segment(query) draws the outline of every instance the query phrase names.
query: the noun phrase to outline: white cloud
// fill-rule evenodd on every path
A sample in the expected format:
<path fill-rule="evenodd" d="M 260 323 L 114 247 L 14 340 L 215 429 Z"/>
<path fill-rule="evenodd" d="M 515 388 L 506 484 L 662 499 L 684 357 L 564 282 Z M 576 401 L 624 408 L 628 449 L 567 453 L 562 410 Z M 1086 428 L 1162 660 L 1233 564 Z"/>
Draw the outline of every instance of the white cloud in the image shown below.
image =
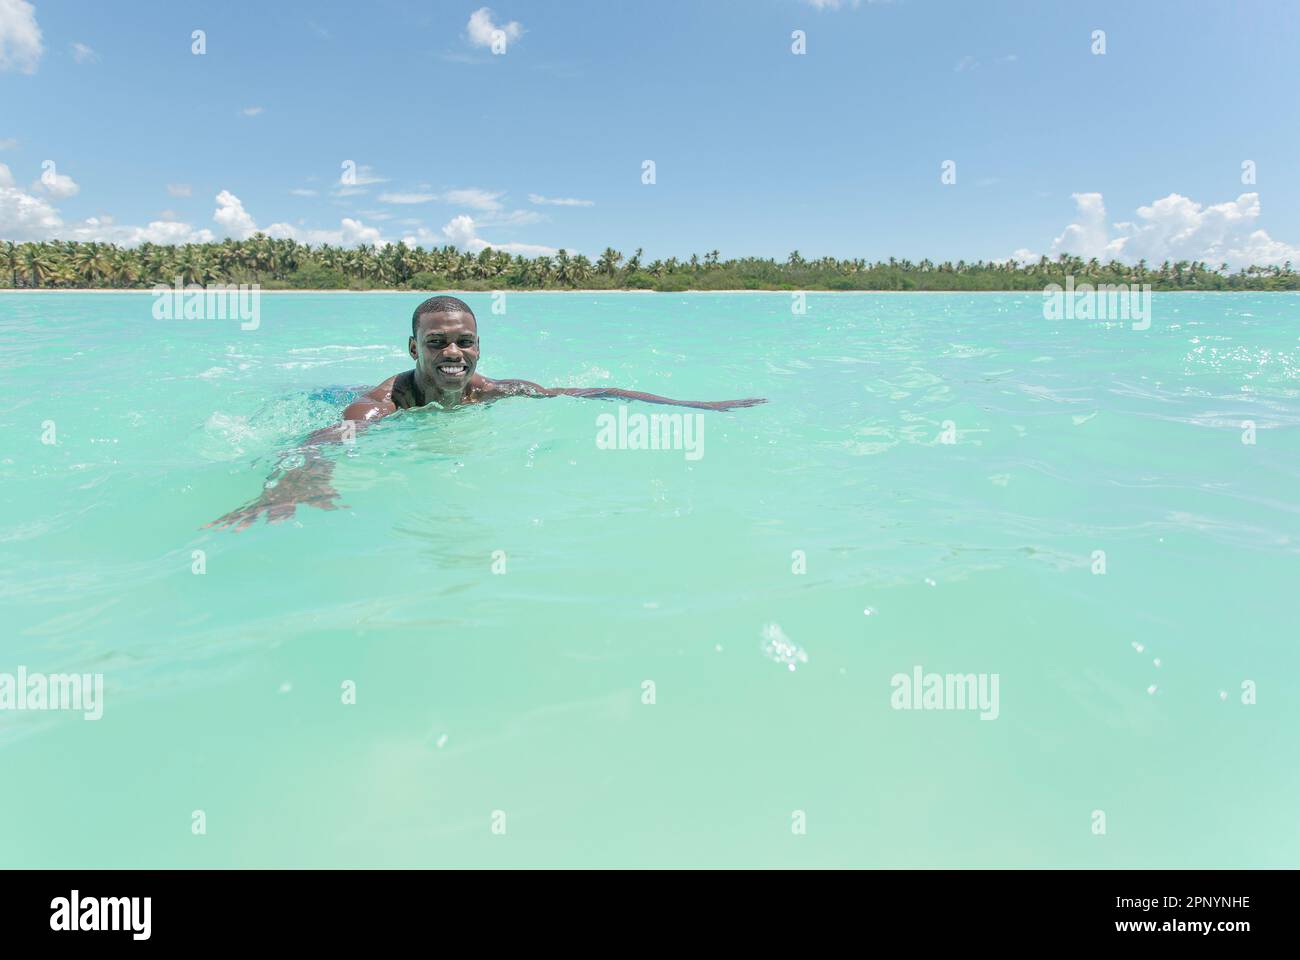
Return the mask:
<path fill-rule="evenodd" d="M 385 242 L 377 228 L 368 227 L 359 221 L 348 218 L 343 218 L 340 230 L 336 232 L 330 231 L 308 231 L 308 238 L 305 242 L 316 243 L 330 242 L 336 245 L 351 246 L 366 244 L 378 246 L 383 246 Z M 319 239 L 309 239 L 315 236 Z M 339 239 L 332 239 L 337 235 Z"/>
<path fill-rule="evenodd" d="M 331 196 L 342 197 L 367 194 L 369 185 L 388 182 L 388 178 L 378 177 L 372 168 L 366 165 L 341 169 L 337 188 L 331 191 Z"/>
<path fill-rule="evenodd" d="M 486 212 L 496 212 L 502 209 L 500 198 L 504 196 L 504 191 L 489 191 L 477 188 L 452 189 L 441 194 L 426 191 L 405 193 L 401 192 L 382 193 L 378 198 L 380 203 L 401 204 L 419 204 L 431 202 L 439 202 Z"/>
<path fill-rule="evenodd" d="M 327 243 L 334 246 L 352 247 L 365 244 L 380 247 L 384 246 L 386 242 L 377 228 L 367 226 L 360 221 L 350 218 L 342 218 L 339 230 L 297 229 L 287 224 L 280 223 L 274 224 L 265 231 L 269 236 L 279 239 L 291 239 L 316 246 Z"/>
<path fill-rule="evenodd" d="M 352 185 L 367 185 L 388 182 L 388 178 L 378 177 L 369 165 L 361 165 L 356 167 L 354 176 L 352 178 Z M 346 171 L 340 173 L 339 183 L 342 185 L 348 185 L 345 181 Z"/>
<path fill-rule="evenodd" d="M 462 214 L 455 217 L 442 228 L 442 233 L 451 244 L 469 253 L 477 253 L 489 246 L 495 250 L 531 256 L 552 255 L 558 252 L 553 248 L 539 245 L 515 243 L 494 243 L 478 237 L 475 221 L 467 215 Z"/>
<path fill-rule="evenodd" d="M 425 193 L 381 193 L 378 198 L 378 202 L 394 204 L 419 204 L 429 202 L 438 199 L 437 194 Z"/>
<path fill-rule="evenodd" d="M 215 237 L 230 236 L 243 241 L 260 232 L 277 239 L 291 238 L 299 242 L 349 247 L 364 244 L 383 246 L 387 243 L 380 229 L 353 218 L 343 218 L 337 229 L 310 229 L 279 222 L 261 228 L 237 196 L 226 189 L 217 194 L 213 220 L 218 230 L 194 227 L 177 219 L 170 211 L 145 226 L 119 225 L 109 215 L 66 223 L 47 199 L 27 193 L 16 185 L 9 167 L 0 163 L 0 239 L 21 241 L 58 240 L 111 242 L 121 246 L 134 246 L 144 242 L 171 244 L 211 242 Z M 492 243 L 477 236 L 477 225 L 467 214 L 454 218 L 439 236 L 420 226 L 416 233 L 403 238 L 408 242 L 431 246 L 452 242 L 475 254 L 490 244 L 494 249 L 531 255 L 554 254 L 554 248 L 534 244 Z M 500 218 L 501 223 L 521 224 L 536 216 L 532 211 L 515 211 Z M 376 217 L 389 216 L 381 211 Z"/>
<path fill-rule="evenodd" d="M 247 239 L 257 232 L 261 232 L 275 239 L 293 239 L 299 242 L 316 245 L 327 243 L 338 246 L 355 246 L 361 244 L 383 245 L 384 241 L 379 230 L 354 219 L 343 218 L 338 230 L 299 229 L 289 224 L 278 222 L 260 229 L 254 219 L 245 209 L 240 199 L 228 191 L 223 191 L 215 198 L 218 205 L 213 218 L 228 234 L 236 239 Z"/>
<path fill-rule="evenodd" d="M 514 210 L 507 213 L 489 213 L 485 216 L 477 219 L 476 223 L 480 226 L 520 226 L 540 222 L 547 218 L 536 211 L 528 210 Z"/>
<path fill-rule="evenodd" d="M 219 225 L 231 236 L 238 240 L 247 239 L 259 230 L 251 215 L 247 213 L 238 197 L 223 189 L 216 197 L 217 207 L 213 216 L 214 221 Z"/>
<path fill-rule="evenodd" d="M 192 189 L 191 184 L 181 183 L 179 184 L 168 184 L 166 189 L 169 194 L 174 197 L 188 197 L 192 195 Z"/>
<path fill-rule="evenodd" d="M 1098 193 L 1074 194 L 1076 217 L 1052 243 L 1051 256 L 1066 253 L 1085 258 L 1116 259 L 1131 262 L 1144 259 L 1151 263 L 1185 260 L 1206 262 L 1215 266 L 1226 261 L 1232 269 L 1250 265 L 1280 265 L 1286 261 L 1300 262 L 1300 248 L 1274 239 L 1256 225 L 1261 210 L 1258 193 L 1244 193 L 1235 200 L 1205 206 L 1179 194 L 1171 194 L 1137 210 L 1137 220 L 1107 224 L 1103 196 Z"/>
<path fill-rule="evenodd" d="M 46 239 L 53 236 L 63 225 L 57 211 L 44 200 L 34 197 L 15 187 L 11 172 L 6 165 L 0 163 L 0 239 L 20 241 Z"/>
<path fill-rule="evenodd" d="M 15 149 L 18 145 L 18 141 L 15 139 L 9 138 L 0 139 L 0 150 L 4 150 Z"/>
<path fill-rule="evenodd" d="M 110 217 L 91 218 L 75 225 L 62 228 L 58 235 L 59 239 L 86 242 L 106 242 L 125 247 L 135 246 L 147 242 L 161 245 L 211 242 L 214 238 L 213 232 L 205 228 L 197 230 L 187 223 L 163 220 L 150 222 L 146 227 L 130 226 L 117 226 Z"/>
<path fill-rule="evenodd" d="M 523 35 L 522 25 L 515 20 L 499 26 L 492 20 L 493 14 L 487 6 L 477 9 L 471 16 L 467 26 L 467 37 L 473 46 L 491 47 L 495 32 L 499 30 L 509 42 L 513 43 Z"/>
<path fill-rule="evenodd" d="M 857 8 L 864 3 L 869 4 L 892 3 L 894 0 L 802 0 L 806 3 L 820 10 L 838 10 L 844 8 Z"/>
<path fill-rule="evenodd" d="M 475 228 L 473 219 L 467 215 L 458 215 L 443 227 L 442 232 L 452 244 L 476 252 L 486 246 L 482 241 L 478 241 L 475 235 Z"/>
<path fill-rule="evenodd" d="M 41 32 L 36 20 L 34 7 L 25 0 L 0 0 L 0 72 L 15 71 L 30 74 L 35 72 L 37 64 L 44 51 Z"/>
<path fill-rule="evenodd" d="M 72 43 L 73 57 L 78 64 L 95 63 L 100 62 L 100 57 L 91 47 L 83 43 L 77 42 Z"/>
<path fill-rule="evenodd" d="M 1112 247 L 1109 239 L 1103 195 L 1095 193 L 1073 193 L 1078 221 L 1067 226 L 1061 235 L 1054 240 L 1051 247 L 1053 255 L 1067 253 L 1087 258 L 1109 259 L 1118 254 L 1118 250 Z"/>
<path fill-rule="evenodd" d="M 65 199 L 75 195 L 79 192 L 80 187 L 71 177 L 64 174 L 60 174 L 51 169 L 43 172 L 39 180 L 32 184 L 33 191 L 43 193 L 57 200 Z"/>
<path fill-rule="evenodd" d="M 584 207 L 594 206 L 595 201 L 569 198 L 550 198 L 535 194 L 529 194 L 528 198 L 531 203 L 541 205 L 575 206 Z"/>
<path fill-rule="evenodd" d="M 147 227 L 117 226 L 110 217 L 92 218 L 70 224 L 64 222 L 57 210 L 45 200 L 26 193 L 14 185 L 14 179 L 8 167 L 0 163 L 0 238 L 14 241 L 67 240 L 110 242 L 125 246 L 132 246 L 147 241 L 158 243 L 208 242 L 214 238 L 210 230 L 195 230 L 188 224 L 165 220 L 150 222 Z"/>
<path fill-rule="evenodd" d="M 414 232 L 409 232 L 402 236 L 402 241 L 408 246 L 439 247 L 447 243 L 447 238 L 419 225 L 419 221 L 396 221 L 407 226 L 419 226 Z"/>
<path fill-rule="evenodd" d="M 250 117 L 259 115 L 264 112 L 264 108 L 261 106 L 254 106 L 245 108 L 241 111 L 242 115 Z"/>
<path fill-rule="evenodd" d="M 504 191 L 494 192 L 473 188 L 450 190 L 442 195 L 443 202 L 454 205 L 465 206 L 478 210 L 487 211 L 495 211 L 501 209 L 500 197 L 504 195 Z"/>

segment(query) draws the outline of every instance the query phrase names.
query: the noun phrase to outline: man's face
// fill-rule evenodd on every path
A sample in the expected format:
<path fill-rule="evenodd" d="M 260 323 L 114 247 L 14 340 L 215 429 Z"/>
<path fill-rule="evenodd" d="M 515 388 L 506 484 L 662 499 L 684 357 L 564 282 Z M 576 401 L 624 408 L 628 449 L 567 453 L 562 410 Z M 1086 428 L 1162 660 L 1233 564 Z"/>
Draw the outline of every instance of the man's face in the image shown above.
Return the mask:
<path fill-rule="evenodd" d="M 409 350 L 423 379 L 444 391 L 462 390 L 473 375 L 479 358 L 479 343 L 473 315 L 460 311 L 444 313 L 427 313 L 419 316 L 416 335 L 410 338 Z"/>

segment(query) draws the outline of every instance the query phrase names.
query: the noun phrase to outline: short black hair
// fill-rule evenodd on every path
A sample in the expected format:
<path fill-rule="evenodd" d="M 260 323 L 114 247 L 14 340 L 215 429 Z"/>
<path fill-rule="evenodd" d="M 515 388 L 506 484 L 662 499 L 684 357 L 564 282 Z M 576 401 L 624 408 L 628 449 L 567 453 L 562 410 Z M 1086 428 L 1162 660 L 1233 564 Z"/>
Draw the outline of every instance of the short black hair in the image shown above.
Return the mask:
<path fill-rule="evenodd" d="M 412 316 L 412 337 L 418 332 L 418 323 L 420 316 L 431 313 L 441 313 L 464 312 L 469 314 L 476 322 L 476 318 L 470 307 L 463 301 L 455 297 L 442 295 L 429 298 L 420 304 L 415 310 Z"/>

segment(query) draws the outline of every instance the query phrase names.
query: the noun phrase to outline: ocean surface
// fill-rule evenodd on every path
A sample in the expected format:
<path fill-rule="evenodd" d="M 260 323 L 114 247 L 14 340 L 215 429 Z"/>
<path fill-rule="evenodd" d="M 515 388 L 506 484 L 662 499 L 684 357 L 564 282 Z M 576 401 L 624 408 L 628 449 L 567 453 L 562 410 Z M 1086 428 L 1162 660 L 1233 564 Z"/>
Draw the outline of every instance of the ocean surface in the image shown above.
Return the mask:
<path fill-rule="evenodd" d="M 546 294 L 464 295 L 479 315 L 483 374 L 564 386 L 617 386 L 688 399 L 769 398 L 766 406 L 703 414 L 702 456 L 675 449 L 602 449 L 597 419 L 619 403 L 565 398 L 399 413 L 330 452 L 344 510 L 301 508 L 291 521 L 234 532 L 202 526 L 257 495 L 281 453 L 335 419 L 354 391 L 407 368 L 410 314 L 422 295 L 263 294 L 256 330 L 232 320 L 155 320 L 151 294 L 0 295 L 0 674 L 102 674 L 102 718 L 71 710 L 0 708 L 0 867 L 877 866 L 1294 866 L 1300 863 L 1300 298 L 1292 294 L 1155 294 L 1151 324 L 1045 319 L 1041 294 L 809 294 L 801 315 L 788 294 Z M 907 683 L 930 674 L 974 677 L 994 704 L 961 703 L 947 683 L 924 710 L 900 708 Z"/>

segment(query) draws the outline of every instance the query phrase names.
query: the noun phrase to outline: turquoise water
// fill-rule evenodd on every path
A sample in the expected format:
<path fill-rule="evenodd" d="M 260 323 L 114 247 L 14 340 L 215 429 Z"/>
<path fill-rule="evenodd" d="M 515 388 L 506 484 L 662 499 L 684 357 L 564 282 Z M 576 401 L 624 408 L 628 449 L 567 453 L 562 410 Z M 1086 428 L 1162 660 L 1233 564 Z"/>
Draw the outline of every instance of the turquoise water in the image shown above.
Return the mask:
<path fill-rule="evenodd" d="M 154 321 L 150 295 L 0 295 L 0 597 L 4 627 L 0 669 L 103 673 L 103 719 L 68 712 L 0 710 L 0 866 L 462 866 L 466 865 L 1293 866 L 1300 862 L 1296 589 L 1300 543 L 1300 299 L 1292 295 L 1156 295 L 1150 330 L 1090 321 L 1044 321 L 1040 295 L 811 295 L 801 317 L 784 294 L 510 294 L 500 316 L 486 294 L 465 296 L 480 315 L 484 374 L 571 386 L 618 386 L 692 399 L 768 396 L 769 405 L 705 415 L 704 452 L 597 449 L 596 418 L 618 404 L 567 398 L 398 414 L 334 452 L 344 511 L 301 510 L 292 522 L 235 533 L 200 527 L 255 495 L 281 450 L 334 419 L 354 388 L 403 370 L 413 295 L 264 295 L 256 331 L 229 321 Z M 924 671 L 998 675 L 999 713 L 891 708 L 892 676 Z"/>

